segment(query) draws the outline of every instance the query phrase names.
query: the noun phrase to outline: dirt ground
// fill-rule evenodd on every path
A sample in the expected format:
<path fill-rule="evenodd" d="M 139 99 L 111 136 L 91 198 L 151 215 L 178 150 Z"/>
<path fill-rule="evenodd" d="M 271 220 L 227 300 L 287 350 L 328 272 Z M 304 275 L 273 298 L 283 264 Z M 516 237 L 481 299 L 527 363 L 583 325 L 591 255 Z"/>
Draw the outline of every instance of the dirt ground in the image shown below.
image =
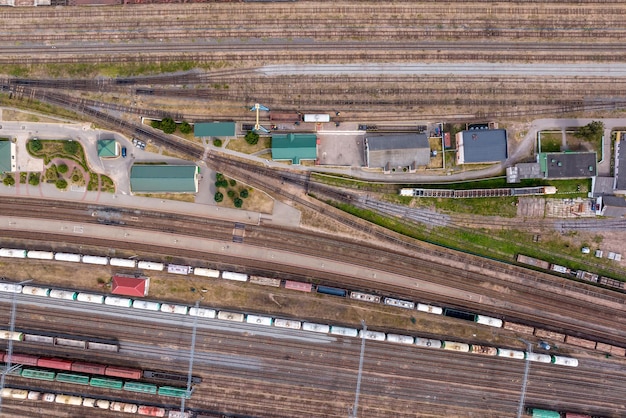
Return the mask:
<path fill-rule="evenodd" d="M 60 120 L 51 118 L 38 114 L 8 109 L 2 109 L 0 112 L 1 120 L 8 121 L 23 121 L 28 122 L 51 123 L 58 123 Z"/>

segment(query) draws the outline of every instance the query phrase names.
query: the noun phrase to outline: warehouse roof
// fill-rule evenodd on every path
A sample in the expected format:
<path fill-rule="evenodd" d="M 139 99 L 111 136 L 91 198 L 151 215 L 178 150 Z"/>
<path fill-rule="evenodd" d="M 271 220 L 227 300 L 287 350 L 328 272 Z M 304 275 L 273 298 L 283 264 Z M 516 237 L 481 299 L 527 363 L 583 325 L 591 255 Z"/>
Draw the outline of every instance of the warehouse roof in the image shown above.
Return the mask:
<path fill-rule="evenodd" d="M 113 276 L 112 281 L 112 288 L 111 292 L 114 294 L 137 297 L 142 297 L 148 295 L 149 282 L 149 278 L 143 277 L 117 276 Z"/>
<path fill-rule="evenodd" d="M 117 142 L 113 139 L 104 139 L 97 141 L 97 150 L 99 158 L 113 158 L 118 156 Z"/>
<path fill-rule="evenodd" d="M 457 133 L 457 164 L 472 163 L 488 163 L 504 161 L 508 157 L 507 144 L 507 135 L 504 129 L 479 129 L 475 130 L 468 130 Z"/>
<path fill-rule="evenodd" d="M 151 165 L 140 165 L 134 164 L 131 169 L 130 178 L 131 191 L 135 193 L 196 193 L 198 190 L 198 167 L 194 165 L 165 165 L 161 164 Z"/>
<path fill-rule="evenodd" d="M 236 126 L 235 122 L 210 122 L 206 123 L 194 123 L 194 137 L 231 137 L 235 136 Z"/>
<path fill-rule="evenodd" d="M 622 136 L 621 140 L 617 142 L 615 148 L 616 157 L 615 178 L 615 190 L 622 192 L 626 192 L 626 139 Z"/>
<path fill-rule="evenodd" d="M 365 138 L 367 161 L 368 167 L 373 168 L 398 168 L 423 166 L 428 164 L 430 160 L 430 145 L 426 134 L 400 134 L 398 135 L 386 135 L 368 136 Z"/>
<path fill-rule="evenodd" d="M 277 134 L 272 136 L 271 146 L 272 160 L 288 160 L 295 164 L 299 164 L 301 160 L 317 160 L 317 138 L 315 134 L 297 134 L 291 133 L 289 134 Z"/>
<path fill-rule="evenodd" d="M 539 153 L 539 162 L 545 178 L 587 178 L 596 176 L 596 169 L 597 157 L 595 152 L 563 152 L 559 153 Z"/>
<path fill-rule="evenodd" d="M 13 142 L 9 140 L 0 140 L 0 172 L 6 173 L 14 171 L 14 159 L 13 152 L 15 147 Z"/>

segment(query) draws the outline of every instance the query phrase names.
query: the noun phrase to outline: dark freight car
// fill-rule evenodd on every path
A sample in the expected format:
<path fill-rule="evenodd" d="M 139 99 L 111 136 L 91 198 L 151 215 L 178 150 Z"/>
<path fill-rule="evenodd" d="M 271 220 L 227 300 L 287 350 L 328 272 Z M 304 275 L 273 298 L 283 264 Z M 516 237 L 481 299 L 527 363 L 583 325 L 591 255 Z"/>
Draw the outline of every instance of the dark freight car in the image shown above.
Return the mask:
<path fill-rule="evenodd" d="M 469 321 L 475 321 L 476 317 L 476 315 L 475 314 L 459 310 L 446 308 L 445 310 L 444 308 L 444 315 L 446 316 Z"/>
<path fill-rule="evenodd" d="M 337 296 L 342 297 L 346 297 L 347 291 L 343 289 L 336 288 L 324 286 L 317 286 L 317 292 L 319 293 Z"/>

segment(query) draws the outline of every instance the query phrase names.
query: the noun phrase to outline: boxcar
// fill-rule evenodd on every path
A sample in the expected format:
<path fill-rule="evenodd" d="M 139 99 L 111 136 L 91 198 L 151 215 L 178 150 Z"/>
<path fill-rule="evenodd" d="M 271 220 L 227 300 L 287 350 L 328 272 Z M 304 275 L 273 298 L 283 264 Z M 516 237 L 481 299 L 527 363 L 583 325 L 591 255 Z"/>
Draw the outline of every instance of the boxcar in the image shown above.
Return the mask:
<path fill-rule="evenodd" d="M 142 405 L 138 407 L 138 414 L 141 415 L 157 417 L 165 417 L 166 411 L 164 408 L 157 407 L 151 406 L 146 406 Z"/>
<path fill-rule="evenodd" d="M 77 362 L 73 362 L 71 366 L 71 371 L 84 373 L 91 374 L 104 375 L 105 373 L 106 366 L 98 364 L 92 363 Z"/>
<path fill-rule="evenodd" d="M 357 330 L 353 328 L 336 326 L 332 326 L 330 329 L 330 334 L 351 337 L 356 337 L 358 336 L 358 332 Z"/>
<path fill-rule="evenodd" d="M 122 267 L 131 268 L 135 268 L 136 266 L 136 262 L 135 260 L 116 258 L 111 258 L 109 262 L 111 266 Z"/>
<path fill-rule="evenodd" d="M 302 325 L 301 321 L 283 319 L 278 318 L 274 320 L 274 326 L 279 327 L 285 328 L 296 329 L 298 330 L 301 329 Z"/>
<path fill-rule="evenodd" d="M 350 298 L 352 299 L 369 302 L 376 303 L 380 303 L 381 297 L 376 295 L 374 295 L 358 292 L 352 292 L 354 291 L 350 292 Z"/>
<path fill-rule="evenodd" d="M 136 380 L 141 378 L 142 374 L 142 371 L 138 369 L 125 368 L 112 366 L 107 366 L 105 372 L 106 376 L 118 377 L 128 379 L 132 379 Z"/>
<path fill-rule="evenodd" d="M 423 312 L 440 315 L 443 314 L 443 308 L 435 306 L 424 304 L 418 303 L 417 306 L 417 310 Z"/>
<path fill-rule="evenodd" d="M 37 362 L 37 366 L 40 367 L 69 371 L 71 370 L 72 361 L 63 359 L 56 358 L 40 357 Z"/>
<path fill-rule="evenodd" d="M 245 282 L 248 280 L 248 275 L 246 274 L 227 271 L 223 271 L 222 274 L 222 278 L 228 280 L 238 281 Z"/>
<path fill-rule="evenodd" d="M 89 384 L 90 386 L 97 387 L 112 389 L 122 389 L 123 383 L 121 380 L 97 377 L 92 377 Z"/>
<path fill-rule="evenodd" d="M 269 317 L 254 315 L 250 315 L 249 313 L 246 317 L 246 322 L 249 323 L 263 325 L 267 326 L 271 326 L 273 322 L 273 318 Z"/>
<path fill-rule="evenodd" d="M 35 369 L 22 369 L 21 376 L 26 378 L 42 380 L 53 381 L 55 377 L 56 373 L 52 371 L 43 370 Z"/>
<path fill-rule="evenodd" d="M 49 288 L 33 286 L 23 286 L 22 291 L 23 294 L 37 296 L 48 297 L 50 292 Z"/>
<path fill-rule="evenodd" d="M 214 278 L 219 278 L 220 274 L 220 271 L 218 270 L 209 269 L 205 268 L 194 268 L 193 273 L 195 275 Z"/>
<path fill-rule="evenodd" d="M 410 301 L 401 300 L 393 298 L 386 297 L 385 299 L 384 297 L 384 304 L 386 305 L 404 308 L 407 309 L 414 309 L 415 307 L 415 303 Z"/>
<path fill-rule="evenodd" d="M 325 324 L 321 324 L 306 322 L 305 321 L 302 325 L 302 329 L 306 331 L 309 331 L 321 333 L 329 333 L 330 329 L 330 326 Z"/>
<path fill-rule="evenodd" d="M 470 346 L 469 344 L 450 341 L 443 341 L 442 346 L 443 349 L 447 350 L 465 352 L 469 352 L 470 350 Z"/>
<path fill-rule="evenodd" d="M 49 297 L 54 298 L 68 300 L 76 300 L 78 292 L 61 290 L 56 289 L 52 289 L 49 294 Z"/>
<path fill-rule="evenodd" d="M 414 337 L 405 335 L 393 334 L 387 334 L 387 341 L 395 343 L 408 344 L 413 344 L 414 342 Z"/>
<path fill-rule="evenodd" d="M 30 366 L 37 366 L 37 363 L 39 358 L 36 356 L 24 354 L 19 354 L 13 353 L 11 357 L 12 359 L 12 363 L 15 364 L 20 364 Z M 7 360 L 5 355 L 5 361 Z"/>
<path fill-rule="evenodd" d="M 57 253 L 53 256 L 56 261 L 60 261 L 71 262 L 77 263 L 81 261 L 81 257 L 79 254 L 65 253 Z"/>
<path fill-rule="evenodd" d="M 551 264 L 546 261 L 542 260 L 520 254 L 517 257 L 517 261 L 520 263 L 537 267 L 547 270 L 549 269 L 550 265 Z"/>
<path fill-rule="evenodd" d="M 317 289 L 316 289 L 318 293 L 326 294 L 341 297 L 345 297 L 347 293 L 347 291 L 343 289 L 336 288 L 324 286 L 319 286 L 318 284 Z"/>
<path fill-rule="evenodd" d="M 274 287 L 280 287 L 281 281 L 280 279 L 271 278 L 259 276 L 250 276 L 250 283 L 260 285 Z"/>
<path fill-rule="evenodd" d="M 497 351 L 497 355 L 498 357 L 502 357 L 514 359 L 518 359 L 522 360 L 526 358 L 526 353 L 523 351 L 514 350 L 508 349 L 498 348 Z"/>
<path fill-rule="evenodd" d="M 157 386 L 153 384 L 142 383 L 138 382 L 126 382 L 123 387 L 123 390 L 134 392 L 144 393 L 151 394 L 156 394 L 157 390 Z"/>
<path fill-rule="evenodd" d="M 1 248 L 0 251 L 0 257 L 17 258 L 25 258 L 26 256 L 26 250 L 20 249 Z"/>
<path fill-rule="evenodd" d="M 69 339 L 57 337 L 54 340 L 54 344 L 59 346 L 75 348 L 82 349 L 86 349 L 87 347 L 87 341 L 74 339 Z"/>
<path fill-rule="evenodd" d="M 104 302 L 104 304 L 113 306 L 126 307 L 130 307 L 132 304 L 132 299 L 128 298 L 123 298 L 110 296 L 106 296 Z"/>
<path fill-rule="evenodd" d="M 470 321 L 475 321 L 476 319 L 476 315 L 472 313 L 454 309 L 453 309 L 448 308 L 444 309 L 444 315 L 449 317 Z"/>
<path fill-rule="evenodd" d="M 167 264 L 167 272 L 169 273 L 183 275 L 187 275 L 191 273 L 193 269 L 189 266 L 171 264 Z"/>
<path fill-rule="evenodd" d="M 183 388 L 172 387 L 168 386 L 162 386 L 158 388 L 158 395 L 164 396 L 168 396 L 182 398 L 182 397 L 189 398 L 189 395 L 187 394 L 187 390 Z"/>
<path fill-rule="evenodd" d="M 191 316 L 195 316 L 207 318 L 211 318 L 211 319 L 216 317 L 216 311 L 212 309 L 202 308 L 191 307 L 189 310 L 189 315 Z"/>
<path fill-rule="evenodd" d="M 188 312 L 188 308 L 187 306 L 171 304 L 163 303 L 160 307 L 160 311 L 162 312 L 179 314 L 186 315 Z"/>
<path fill-rule="evenodd" d="M 381 341 L 385 341 L 386 335 L 386 334 L 382 332 L 370 331 L 371 330 L 366 331 L 364 336 L 363 330 L 359 330 L 359 337 L 363 338 L 370 340 Z"/>
<path fill-rule="evenodd" d="M 288 280 L 286 280 L 285 284 L 285 288 L 287 289 L 300 291 L 307 292 L 311 292 L 312 288 L 312 284 Z"/>
<path fill-rule="evenodd" d="M 88 349 L 93 350 L 103 351 L 118 352 L 119 350 L 119 345 L 117 344 L 104 343 L 94 342 L 90 341 L 89 343 L 88 341 Z"/>
<path fill-rule="evenodd" d="M 554 364 L 572 367 L 577 367 L 578 365 L 578 361 L 577 359 L 560 356 L 558 356 L 552 355 L 552 363 Z"/>
<path fill-rule="evenodd" d="M 139 269 L 150 270 L 159 271 L 163 271 L 165 267 L 166 266 L 162 263 L 146 261 L 138 261 L 137 266 Z"/>
<path fill-rule="evenodd" d="M 77 299 L 78 301 L 91 303 L 102 304 L 104 303 L 104 295 L 100 295 L 87 293 L 82 293 L 82 292 L 77 295 Z"/>
<path fill-rule="evenodd" d="M 155 311 L 159 311 L 161 304 L 157 302 L 146 301 L 142 300 L 134 300 L 131 307 L 139 309 Z"/>
<path fill-rule="evenodd" d="M 89 376 L 65 373 L 57 373 L 55 380 L 61 382 L 73 384 L 88 385 L 90 379 Z"/>
<path fill-rule="evenodd" d="M 240 313 L 236 313 L 224 311 L 219 311 L 217 318 L 221 320 L 224 320 L 236 322 L 243 322 L 244 320 L 244 315 Z"/>
<path fill-rule="evenodd" d="M 84 255 L 82 258 L 82 262 L 86 264 L 103 265 L 107 265 L 109 261 L 107 257 L 96 256 L 88 255 Z"/>
<path fill-rule="evenodd" d="M 35 259 L 48 260 L 53 260 L 54 258 L 54 253 L 52 252 L 46 251 L 42 251 L 30 250 L 32 251 L 27 251 L 27 258 Z"/>

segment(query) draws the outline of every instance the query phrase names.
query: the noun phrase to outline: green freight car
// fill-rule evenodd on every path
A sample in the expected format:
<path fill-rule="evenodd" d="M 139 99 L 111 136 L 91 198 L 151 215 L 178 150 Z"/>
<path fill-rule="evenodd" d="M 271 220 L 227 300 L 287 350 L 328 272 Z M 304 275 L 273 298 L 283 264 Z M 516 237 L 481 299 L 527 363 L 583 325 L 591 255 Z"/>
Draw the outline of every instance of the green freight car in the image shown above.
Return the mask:
<path fill-rule="evenodd" d="M 55 377 L 55 372 L 48 371 L 44 370 L 34 369 L 23 369 L 21 375 L 22 377 L 42 380 L 53 381 Z"/>
<path fill-rule="evenodd" d="M 97 387 L 113 389 L 117 389 L 121 390 L 123 386 L 123 382 L 119 380 L 111 379 L 106 378 L 92 377 L 90 381 L 90 386 Z"/>
<path fill-rule="evenodd" d="M 529 413 L 531 413 L 533 418 L 561 418 L 561 414 L 559 412 L 547 410 L 533 408 L 528 410 Z"/>
<path fill-rule="evenodd" d="M 182 398 L 182 397 L 189 398 L 189 396 L 186 389 L 166 386 L 162 386 L 158 388 L 158 395 L 164 396 L 168 396 Z"/>
<path fill-rule="evenodd" d="M 157 387 L 156 385 L 137 382 L 126 382 L 122 388 L 127 391 L 143 393 L 152 394 L 157 394 Z"/>
<path fill-rule="evenodd" d="M 56 377 L 56 381 L 61 382 L 74 384 L 87 385 L 89 384 L 90 378 L 89 376 L 76 374 L 62 373 L 57 373 Z"/>

